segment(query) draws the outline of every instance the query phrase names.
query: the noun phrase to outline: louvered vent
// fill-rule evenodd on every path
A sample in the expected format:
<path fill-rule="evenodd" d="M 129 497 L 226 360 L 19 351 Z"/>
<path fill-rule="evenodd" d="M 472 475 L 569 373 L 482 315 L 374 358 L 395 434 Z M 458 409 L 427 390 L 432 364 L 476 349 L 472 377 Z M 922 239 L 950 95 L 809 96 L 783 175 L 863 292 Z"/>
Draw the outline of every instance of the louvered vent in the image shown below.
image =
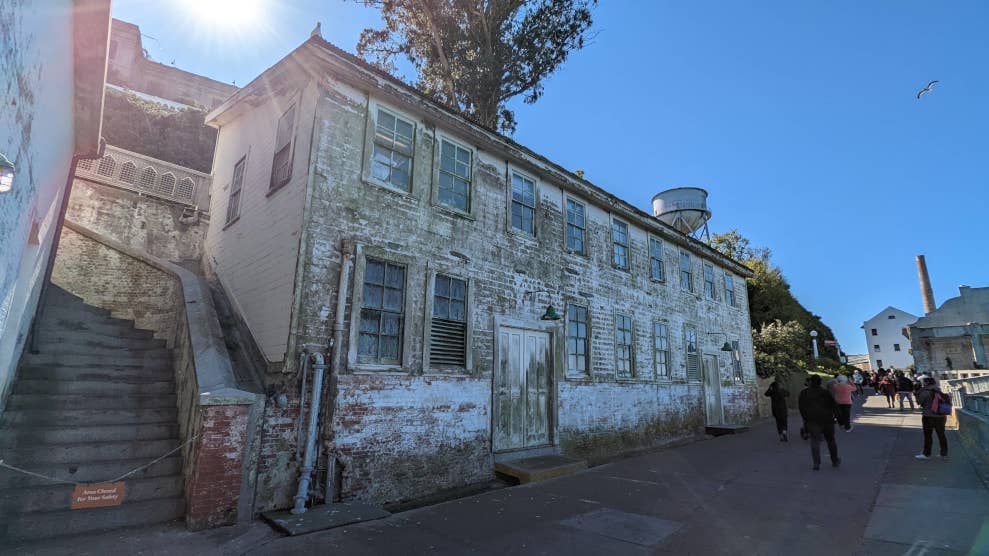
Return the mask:
<path fill-rule="evenodd" d="M 465 366 L 466 340 L 466 323 L 434 317 L 432 321 L 430 349 L 430 362 L 432 366 L 452 366 L 461 367 Z"/>

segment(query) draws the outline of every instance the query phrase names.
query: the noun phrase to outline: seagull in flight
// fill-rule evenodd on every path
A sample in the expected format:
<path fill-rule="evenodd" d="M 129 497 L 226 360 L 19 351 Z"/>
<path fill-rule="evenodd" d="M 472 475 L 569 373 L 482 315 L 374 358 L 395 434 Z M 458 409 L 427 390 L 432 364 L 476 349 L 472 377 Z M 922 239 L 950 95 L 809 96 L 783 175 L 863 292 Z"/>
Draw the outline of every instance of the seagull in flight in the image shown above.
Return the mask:
<path fill-rule="evenodd" d="M 921 89 L 917 94 L 917 99 L 919 99 L 926 93 L 931 92 L 934 85 L 940 81 L 936 80 L 932 80 L 927 84 L 925 88 Z"/>

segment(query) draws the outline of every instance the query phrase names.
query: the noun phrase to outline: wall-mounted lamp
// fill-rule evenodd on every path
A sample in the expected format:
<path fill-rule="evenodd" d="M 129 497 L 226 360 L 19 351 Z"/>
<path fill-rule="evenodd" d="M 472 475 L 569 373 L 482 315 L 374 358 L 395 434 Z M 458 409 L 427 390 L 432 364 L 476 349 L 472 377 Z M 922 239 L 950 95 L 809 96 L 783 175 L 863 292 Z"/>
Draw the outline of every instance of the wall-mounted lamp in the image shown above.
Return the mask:
<path fill-rule="evenodd" d="M 545 321 L 559 321 L 562 317 L 551 304 L 546 307 L 545 313 L 540 318 Z M 523 300 L 526 296 L 540 293 L 551 294 L 548 290 L 532 290 L 523 292 Z"/>
<path fill-rule="evenodd" d="M 734 350 L 731 344 L 728 340 L 727 334 L 722 332 L 708 332 L 709 335 L 722 335 L 726 338 L 725 342 L 721 348 L 721 351 L 728 352 L 733 352 Z"/>
<path fill-rule="evenodd" d="M 0 153 L 0 193 L 8 192 L 12 189 L 15 167 L 13 163 L 2 153 Z"/>

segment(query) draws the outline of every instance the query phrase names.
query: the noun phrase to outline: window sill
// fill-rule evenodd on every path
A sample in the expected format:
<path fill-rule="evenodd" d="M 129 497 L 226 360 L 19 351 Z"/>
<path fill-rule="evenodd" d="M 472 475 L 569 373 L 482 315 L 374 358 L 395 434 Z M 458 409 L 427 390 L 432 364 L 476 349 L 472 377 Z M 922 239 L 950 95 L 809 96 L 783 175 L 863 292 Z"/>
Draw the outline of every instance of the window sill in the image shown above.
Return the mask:
<path fill-rule="evenodd" d="M 351 374 L 376 375 L 392 375 L 411 376 L 410 372 L 399 365 L 385 365 L 363 364 L 359 364 L 348 369 Z"/>
<path fill-rule="evenodd" d="M 658 381 L 652 378 L 624 377 L 616 377 L 616 382 L 622 384 L 654 384 Z"/>
<path fill-rule="evenodd" d="M 367 175 L 363 175 L 361 180 L 363 184 L 375 187 L 381 189 L 390 193 L 398 195 L 412 201 L 418 202 L 420 200 L 412 194 L 411 191 L 405 191 L 385 182 L 383 182 Z"/>
<path fill-rule="evenodd" d="M 613 262 L 611 266 L 614 270 L 616 270 L 624 273 L 631 274 L 631 272 L 630 267 L 623 267 L 616 265 Z"/>
<path fill-rule="evenodd" d="M 565 374 L 564 379 L 571 382 L 593 383 L 594 381 L 593 377 L 583 373 L 575 372 L 572 372 Z"/>
<path fill-rule="evenodd" d="M 458 209 L 453 208 L 434 202 L 432 206 L 438 211 L 447 215 L 471 221 L 475 221 L 475 219 L 470 213 L 461 211 Z"/>
<path fill-rule="evenodd" d="M 431 368 L 423 372 L 421 376 L 446 377 L 472 378 L 472 371 L 463 367 L 457 368 Z"/>
<path fill-rule="evenodd" d="M 269 189 L 265 196 L 268 198 L 272 197 L 274 194 L 283 189 L 291 182 L 291 178 L 288 180 L 286 180 L 282 183 L 274 187 L 269 188 Z"/>
<path fill-rule="evenodd" d="M 240 215 L 238 215 L 232 220 L 231 220 L 224 225 L 221 231 L 224 231 L 240 220 Z"/>
<path fill-rule="evenodd" d="M 538 238 L 536 236 L 509 226 L 507 233 L 509 237 L 513 238 L 523 242 L 528 243 L 535 245 L 539 244 Z"/>

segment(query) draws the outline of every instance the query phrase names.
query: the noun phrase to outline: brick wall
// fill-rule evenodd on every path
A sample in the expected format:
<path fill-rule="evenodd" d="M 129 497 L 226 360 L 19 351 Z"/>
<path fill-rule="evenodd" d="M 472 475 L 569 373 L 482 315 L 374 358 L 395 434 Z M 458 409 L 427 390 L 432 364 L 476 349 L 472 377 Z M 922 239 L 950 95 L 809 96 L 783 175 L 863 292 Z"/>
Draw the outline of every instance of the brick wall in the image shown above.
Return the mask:
<path fill-rule="evenodd" d="M 185 487 L 186 499 L 188 503 L 185 519 L 188 529 L 195 530 L 236 524 L 238 515 L 238 504 L 242 486 L 242 472 L 244 454 L 248 433 L 249 407 L 241 405 L 225 405 L 221 406 L 201 406 L 198 430 L 200 435 L 195 442 L 195 465 L 187 476 Z"/>

